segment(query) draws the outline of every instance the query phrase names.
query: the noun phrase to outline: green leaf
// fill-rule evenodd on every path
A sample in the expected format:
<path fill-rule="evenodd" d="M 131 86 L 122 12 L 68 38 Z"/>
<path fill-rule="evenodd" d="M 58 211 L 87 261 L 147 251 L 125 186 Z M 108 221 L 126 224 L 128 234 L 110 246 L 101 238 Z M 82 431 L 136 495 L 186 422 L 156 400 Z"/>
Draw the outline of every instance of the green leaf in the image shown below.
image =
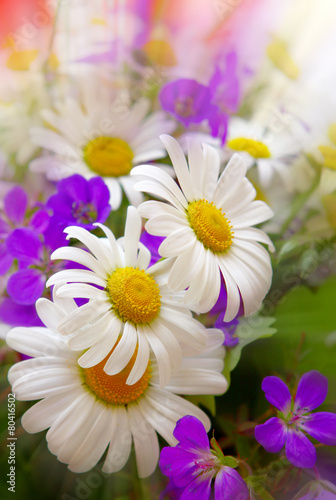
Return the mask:
<path fill-rule="evenodd" d="M 230 373 L 236 366 L 241 356 L 241 351 L 245 346 L 258 339 L 272 336 L 276 331 L 276 329 L 270 326 L 275 322 L 275 319 L 271 317 L 263 317 L 258 315 L 254 315 L 241 319 L 235 333 L 235 336 L 239 337 L 239 344 L 232 348 L 227 350 L 227 353 L 225 359 L 225 364 L 223 374 L 230 383 Z"/>

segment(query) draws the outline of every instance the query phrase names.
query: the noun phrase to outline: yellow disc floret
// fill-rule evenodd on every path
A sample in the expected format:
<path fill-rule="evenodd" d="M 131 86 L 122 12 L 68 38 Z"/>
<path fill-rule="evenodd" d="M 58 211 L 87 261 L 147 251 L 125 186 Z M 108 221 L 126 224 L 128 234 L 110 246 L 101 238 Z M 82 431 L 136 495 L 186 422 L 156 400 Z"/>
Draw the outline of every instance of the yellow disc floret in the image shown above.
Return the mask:
<path fill-rule="evenodd" d="M 142 377 L 134 385 L 127 385 L 126 381 L 133 366 L 137 355 L 137 348 L 126 367 L 117 374 L 112 376 L 107 375 L 103 369 L 111 353 L 102 361 L 98 364 L 90 368 L 82 369 L 83 380 L 88 389 L 99 399 L 107 404 L 118 405 L 126 405 L 139 399 L 143 394 L 147 388 L 151 377 L 150 361 L 146 370 Z"/>
<path fill-rule="evenodd" d="M 148 275 L 145 271 L 130 267 L 118 268 L 108 277 L 106 290 L 113 306 L 114 311 L 123 322 L 130 321 L 136 324 L 147 324 L 156 318 L 159 312 L 161 304 L 159 287 L 152 276 Z"/>
<path fill-rule="evenodd" d="M 132 149 L 129 147 L 128 143 L 121 139 L 112 137 L 100 136 L 88 142 L 84 149 L 84 160 L 91 170 L 102 176 L 115 177 L 123 176 L 128 174 L 132 168 L 132 162 L 134 155 Z"/>
<path fill-rule="evenodd" d="M 227 250 L 230 246 L 232 244 L 233 236 L 232 226 L 230 226 L 230 221 L 226 218 L 224 213 L 211 202 L 211 203 L 205 200 L 197 200 L 197 201 L 190 203 L 187 210 L 187 215 L 190 225 L 199 241 L 208 249 L 215 253 L 221 253 Z"/>
<path fill-rule="evenodd" d="M 245 152 L 249 154 L 253 157 L 257 159 L 258 158 L 269 158 L 271 155 L 269 148 L 263 142 L 248 138 L 241 137 L 235 138 L 228 141 L 228 147 L 236 151 L 241 151 Z"/>

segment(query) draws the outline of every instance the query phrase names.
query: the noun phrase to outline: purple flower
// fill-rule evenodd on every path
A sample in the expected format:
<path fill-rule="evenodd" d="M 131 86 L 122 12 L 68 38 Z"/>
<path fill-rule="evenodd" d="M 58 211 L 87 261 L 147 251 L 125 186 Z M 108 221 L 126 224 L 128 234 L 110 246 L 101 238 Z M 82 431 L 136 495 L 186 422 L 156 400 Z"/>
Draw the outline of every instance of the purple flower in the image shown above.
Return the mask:
<path fill-rule="evenodd" d="M 235 332 L 239 323 L 239 318 L 237 317 L 232 320 L 233 321 L 228 322 L 224 322 L 223 320 L 225 313 L 226 312 L 222 312 L 218 317 L 214 325 L 214 328 L 217 328 L 222 330 L 225 336 L 224 343 L 227 347 L 233 347 L 239 343 L 239 339 L 238 337 L 234 337 Z"/>
<path fill-rule="evenodd" d="M 316 461 L 316 450 L 314 446 L 305 434 L 305 432 L 323 444 L 332 446 L 336 445 L 336 414 L 327 412 L 309 413 L 323 403 L 326 397 L 328 389 L 328 379 L 317 371 L 313 370 L 304 374 L 300 380 L 294 402 L 287 386 L 280 378 L 274 376 L 266 377 L 261 384 L 267 400 L 279 410 L 279 417 L 273 417 L 261 425 L 257 425 L 255 429 L 255 438 L 269 453 L 277 453 L 285 446 L 287 458 L 294 466 L 308 468 L 312 468 Z"/>
<path fill-rule="evenodd" d="M 209 88 L 212 95 L 211 101 L 212 105 L 212 112 L 209 118 L 209 124 L 213 136 L 221 138 L 223 144 L 226 137 L 228 121 L 229 116 L 237 111 L 239 105 L 240 95 L 240 88 L 237 76 L 237 56 L 233 51 L 226 55 L 226 56 L 224 61 L 216 67 L 215 71 L 209 83 Z"/>
<path fill-rule="evenodd" d="M 212 450 L 204 426 L 198 419 L 192 416 L 185 416 L 178 421 L 173 436 L 180 442 L 174 447 L 166 447 L 162 449 L 160 459 L 160 467 L 163 474 L 169 477 L 176 492 L 180 492 L 179 499 L 184 500 L 208 500 L 210 496 L 212 479 L 215 478 L 214 485 L 214 500 L 247 500 L 249 495 L 246 483 L 235 469 L 239 463 L 234 457 L 225 457 L 216 442 L 212 438 Z"/>
<path fill-rule="evenodd" d="M 205 86 L 192 79 L 179 79 L 164 85 L 159 95 L 159 98 L 163 109 L 174 115 L 184 126 L 188 126 L 192 123 L 199 123 L 208 118 L 209 114 L 213 111 L 210 103 L 211 99 L 211 93 L 208 87 Z"/>
<path fill-rule="evenodd" d="M 28 226 L 34 231 L 41 232 L 48 226 L 49 220 L 49 216 L 47 211 L 44 206 L 36 204 L 34 207 L 28 207 L 28 197 L 25 191 L 19 186 L 15 186 L 7 193 L 4 199 L 4 205 L 3 212 L 0 217 L 0 275 L 5 274 L 11 268 L 14 258 L 8 251 L 7 242 L 10 235 L 15 229 Z"/>
<path fill-rule="evenodd" d="M 333 484 L 328 481 L 322 480 L 317 480 L 309 483 L 302 488 L 297 494 L 293 500 L 336 500 L 336 488 Z"/>
<path fill-rule="evenodd" d="M 1 302 L 0 307 L 0 320 L 5 323 L 13 327 L 20 326 L 32 327 L 30 326 L 44 326 L 38 315 L 36 311 L 35 305 L 21 305 L 15 302 L 9 297 L 5 297 Z"/>
<path fill-rule="evenodd" d="M 46 279 L 59 269 L 60 263 L 56 263 L 50 260 L 50 255 L 56 248 L 68 244 L 64 233 L 57 227 L 50 226 L 40 235 L 36 234 L 33 230 L 27 228 L 15 229 L 8 238 L 7 243 L 8 251 L 12 257 L 18 260 L 19 266 L 19 270 L 11 275 L 7 283 L 7 293 L 15 303 L 25 306 L 29 306 L 35 304 L 36 300 L 41 297 L 44 290 Z"/>
<path fill-rule="evenodd" d="M 143 245 L 147 247 L 151 254 L 151 260 L 149 265 L 151 266 L 155 264 L 156 262 L 162 258 L 158 251 L 158 249 L 161 244 L 164 240 L 165 238 L 163 237 L 151 235 L 147 232 L 143 231 L 142 235 L 141 233 L 140 241 Z"/>
<path fill-rule="evenodd" d="M 95 229 L 93 223 L 98 222 L 104 223 L 109 215 L 111 210 L 109 203 L 110 194 L 108 189 L 103 180 L 99 177 L 92 178 L 88 180 L 77 174 L 76 174 L 60 181 L 57 186 L 57 193 L 50 197 L 47 203 L 47 207 L 53 210 L 52 224 L 59 224 L 64 228 L 70 225 L 75 225 L 83 227 L 89 230 Z"/>

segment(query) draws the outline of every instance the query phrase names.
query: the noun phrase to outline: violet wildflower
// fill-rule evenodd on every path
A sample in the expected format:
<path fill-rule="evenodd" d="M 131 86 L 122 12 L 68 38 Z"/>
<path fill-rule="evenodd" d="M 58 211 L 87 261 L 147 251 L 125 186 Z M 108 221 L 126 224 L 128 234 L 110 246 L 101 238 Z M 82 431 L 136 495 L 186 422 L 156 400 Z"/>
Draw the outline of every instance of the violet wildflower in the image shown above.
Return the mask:
<path fill-rule="evenodd" d="M 237 76 L 237 55 L 233 52 L 226 55 L 224 63 L 218 65 L 209 83 L 209 88 L 212 95 L 211 101 L 212 105 L 212 112 L 209 118 L 209 124 L 213 136 L 218 137 L 224 142 L 226 137 L 228 121 L 230 114 L 235 113 L 238 109 L 240 97 L 240 88 Z"/>
<path fill-rule="evenodd" d="M 278 453 L 285 445 L 286 455 L 289 462 L 298 467 L 312 468 L 316 461 L 316 448 L 307 437 L 305 432 L 323 444 L 332 446 L 336 445 L 336 414 L 328 412 L 309 413 L 322 404 L 326 397 L 328 389 L 328 379 L 319 372 L 314 370 L 304 374 L 299 382 L 294 402 L 288 388 L 282 380 L 275 376 L 266 377 L 261 384 L 264 391 L 266 399 L 279 410 L 279 417 L 273 417 L 261 425 L 257 425 L 255 429 L 255 438 L 269 453 Z"/>
<path fill-rule="evenodd" d="M 89 230 L 94 229 L 94 222 L 104 223 L 109 215 L 111 210 L 109 203 L 110 194 L 108 189 L 102 178 L 96 177 L 87 180 L 80 175 L 75 174 L 60 181 L 57 186 L 57 193 L 50 197 L 46 205 L 53 210 L 52 224 L 56 223 L 62 226 L 63 228 L 74 225 L 83 227 Z"/>
<path fill-rule="evenodd" d="M 50 260 L 51 253 L 57 248 L 68 244 L 65 234 L 56 226 L 49 226 L 40 236 L 30 229 L 26 228 L 15 229 L 8 238 L 7 243 L 8 250 L 11 256 L 19 262 L 19 270 L 13 273 L 10 277 L 7 284 L 7 292 L 14 302 L 18 304 L 27 306 L 32 305 L 42 296 L 45 286 L 45 282 L 55 271 L 59 270 L 61 263 L 56 263 Z"/>
<path fill-rule="evenodd" d="M 159 95 L 159 98 L 163 109 L 174 115 L 184 126 L 188 126 L 192 123 L 199 123 L 208 118 L 209 114 L 214 111 L 210 103 L 211 99 L 211 93 L 208 87 L 205 86 L 192 79 L 178 79 L 163 86 Z"/>
<path fill-rule="evenodd" d="M 11 234 L 16 228 L 29 227 L 34 231 L 38 233 L 43 231 L 49 225 L 49 216 L 47 211 L 43 205 L 36 205 L 30 208 L 28 202 L 28 197 L 24 189 L 19 186 L 14 186 L 6 195 L 4 199 L 4 205 L 2 213 L 0 216 L 0 275 L 5 274 L 11 268 L 14 258 L 8 251 L 7 244 L 8 239 Z"/>
<path fill-rule="evenodd" d="M 178 421 L 173 435 L 180 442 L 174 447 L 166 447 L 162 449 L 159 463 L 162 473 L 169 477 L 175 488 L 181 491 L 180 500 L 208 500 L 210 496 L 212 479 L 215 478 L 214 485 L 214 500 L 247 500 L 249 495 L 247 486 L 245 482 L 235 469 L 239 462 L 233 457 L 225 457 L 215 440 L 211 440 L 212 450 L 204 426 L 198 419 L 192 416 L 185 416 Z"/>
<path fill-rule="evenodd" d="M 239 324 L 239 320 L 238 316 L 229 322 L 223 322 L 224 318 L 225 312 L 222 312 L 218 317 L 214 325 L 214 327 L 222 330 L 225 336 L 224 345 L 228 347 L 233 347 L 239 343 L 239 338 L 234 335 Z"/>
<path fill-rule="evenodd" d="M 151 235 L 146 231 L 143 231 L 140 238 L 140 242 L 147 247 L 151 254 L 150 266 L 154 265 L 154 264 L 162 258 L 158 251 L 158 249 L 161 244 L 164 240 L 165 238 L 163 237 Z"/>

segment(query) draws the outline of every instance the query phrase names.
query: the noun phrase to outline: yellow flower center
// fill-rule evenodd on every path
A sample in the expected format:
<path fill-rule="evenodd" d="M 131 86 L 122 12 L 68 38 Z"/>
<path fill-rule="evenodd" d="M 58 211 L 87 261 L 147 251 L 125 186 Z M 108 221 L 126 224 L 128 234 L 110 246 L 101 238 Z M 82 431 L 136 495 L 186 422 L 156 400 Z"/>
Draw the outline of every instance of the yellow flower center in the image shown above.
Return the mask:
<path fill-rule="evenodd" d="M 124 140 L 112 137 L 100 136 L 88 142 L 84 149 L 84 160 L 91 170 L 102 176 L 113 177 L 117 177 L 127 175 L 133 167 L 132 162 L 134 155 L 132 150 Z"/>
<path fill-rule="evenodd" d="M 111 301 L 115 312 L 123 322 L 130 321 L 136 324 L 145 324 L 149 323 L 157 317 L 161 305 L 159 287 L 153 278 L 144 271 L 137 268 L 127 267 L 117 269 L 108 277 L 106 290 Z"/>
<path fill-rule="evenodd" d="M 213 204 L 205 200 L 197 200 L 197 201 L 190 203 L 187 210 L 187 214 L 190 225 L 199 241 L 208 249 L 215 253 L 221 253 L 227 250 L 230 246 L 232 244 L 233 236 L 232 226 L 230 226 L 230 221 L 226 218 L 224 213 Z"/>
<path fill-rule="evenodd" d="M 336 170 L 336 148 L 330 146 L 322 145 L 318 147 L 318 148 L 322 154 L 324 159 L 324 165 L 329 168 Z"/>
<path fill-rule="evenodd" d="M 241 137 L 239 138 L 235 138 L 228 141 L 228 147 L 236 151 L 241 151 L 245 152 L 249 154 L 255 158 L 270 158 L 271 154 L 268 147 L 263 142 L 248 138 Z"/>
<path fill-rule="evenodd" d="M 88 389 L 99 399 L 108 404 L 117 405 L 126 405 L 139 399 L 147 388 L 151 377 L 151 368 L 149 362 L 146 370 L 142 377 L 133 385 L 127 385 L 126 381 L 135 361 L 137 354 L 137 348 L 126 367 L 117 374 L 112 376 L 107 375 L 103 369 L 111 353 L 102 361 L 98 364 L 90 368 L 82 369 L 84 382 Z"/>

